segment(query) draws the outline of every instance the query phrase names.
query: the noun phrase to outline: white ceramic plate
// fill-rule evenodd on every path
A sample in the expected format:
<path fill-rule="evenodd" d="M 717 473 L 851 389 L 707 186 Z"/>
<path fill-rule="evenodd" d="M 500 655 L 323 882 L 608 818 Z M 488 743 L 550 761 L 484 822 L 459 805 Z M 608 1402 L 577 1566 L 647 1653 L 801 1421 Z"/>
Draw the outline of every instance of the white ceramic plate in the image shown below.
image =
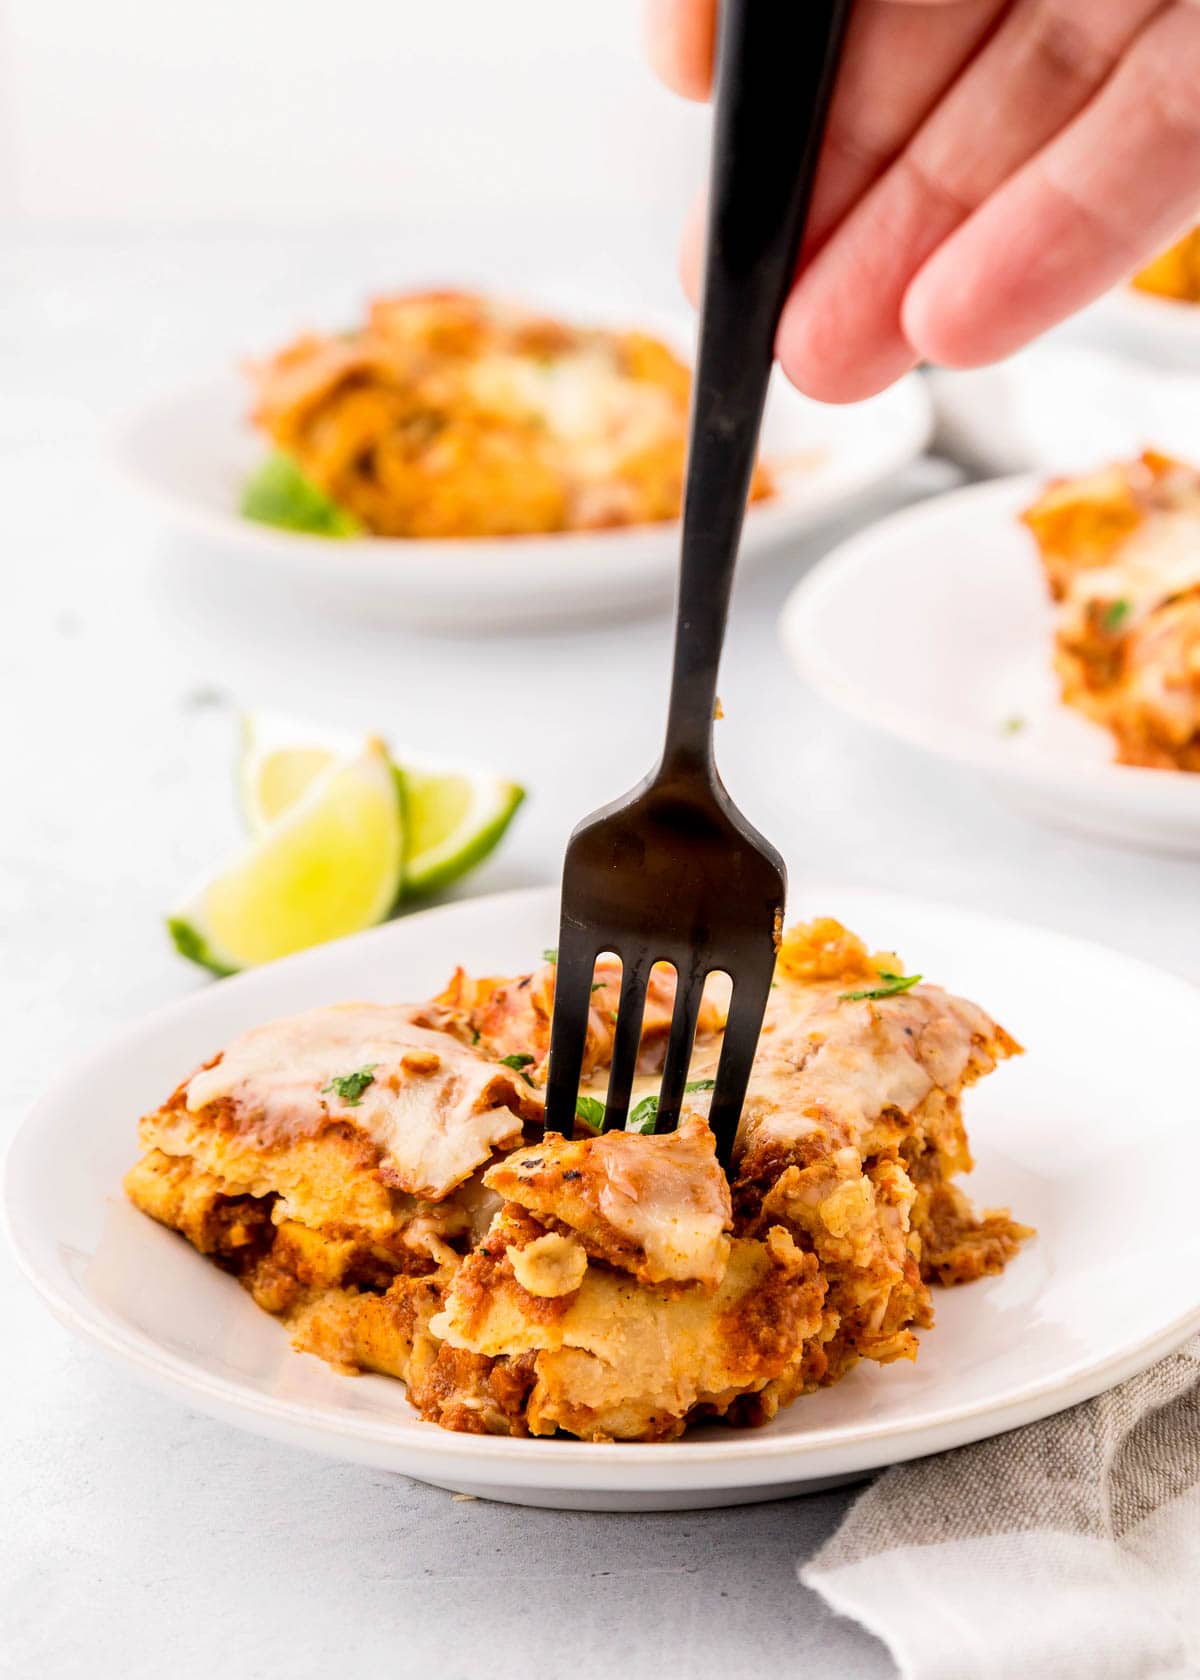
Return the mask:
<path fill-rule="evenodd" d="M 483 973 L 517 969 L 556 935 L 556 892 L 541 888 L 437 909 L 211 987 L 149 1017 L 57 1083 L 28 1118 L 9 1155 L 5 1200 L 13 1243 L 27 1272 L 59 1318 L 175 1396 L 228 1421 L 300 1446 L 497 1499 L 552 1506 L 606 1509 L 690 1507 L 776 1497 L 1007 1430 L 1095 1394 L 1176 1346 L 1200 1319 L 1200 1238 L 1191 1173 L 1179 1170 L 1194 1142 L 1194 1047 L 1200 1030 L 1200 991 L 1138 962 L 1055 934 L 876 893 L 838 889 L 805 891 L 791 914 L 835 913 L 877 946 L 900 949 L 909 964 L 991 1008 L 1029 1051 L 969 1093 L 966 1114 L 978 1165 L 972 1192 L 983 1206 L 1007 1204 L 1040 1232 L 1002 1276 L 938 1295 L 938 1327 L 924 1337 L 916 1365 L 860 1366 L 834 1388 L 800 1400 L 762 1431 L 708 1427 L 675 1444 L 597 1444 L 452 1435 L 415 1418 L 398 1383 L 378 1376 L 344 1377 L 290 1348 L 285 1333 L 227 1276 L 122 1200 L 120 1178 L 136 1155 L 135 1117 L 160 1101 L 182 1074 L 240 1030 L 272 1016 L 348 997 L 391 999 L 427 996 L 457 959 Z"/>
<path fill-rule="evenodd" d="M 1099 344 L 1166 369 L 1200 371 L 1200 305 L 1144 293 L 1128 285 L 1114 288 L 1075 320 L 1069 336 Z"/>
<path fill-rule="evenodd" d="M 800 673 L 819 692 L 869 725 L 986 774 L 1011 800 L 1052 822 L 1108 840 L 1185 854 L 1200 854 L 1200 775 L 1116 765 L 1109 734 L 1061 704 L 1052 667 L 1052 613 L 1034 546 L 1016 517 L 1040 488 L 1041 480 L 1019 478 L 959 490 L 889 518 L 835 550 L 791 593 L 780 626 L 785 646 Z"/>
<path fill-rule="evenodd" d="M 1170 373 L 1100 351 L 1054 343 L 1039 343 L 1000 363 L 972 370 L 932 369 L 926 375 L 935 411 L 935 449 L 980 474 L 991 477 L 1018 472 L 1085 473 L 1108 461 L 1131 457 L 1150 447 L 1200 462 L 1200 378 L 1196 374 Z M 1194 311 L 1200 329 L 1200 310 Z"/>
<path fill-rule="evenodd" d="M 124 424 L 115 441 L 115 461 L 125 477 L 155 501 L 173 529 L 201 548 L 227 591 L 247 582 L 301 596 L 317 611 L 351 613 L 417 626 L 469 629 L 629 614 L 671 601 L 680 540 L 676 523 L 520 538 L 420 541 L 376 537 L 338 541 L 283 531 L 247 520 L 237 512 L 241 486 L 266 449 L 244 420 L 248 396 L 246 384 L 232 377 L 162 398 Z M 931 417 L 927 392 L 914 375 L 868 403 L 827 408 L 807 400 L 775 375 L 764 421 L 763 453 L 776 469 L 777 494 L 748 512 L 741 554 L 749 563 L 810 531 L 890 478 L 921 452 L 929 436 Z M 656 324 L 662 333 L 685 349 L 683 335 Z"/>

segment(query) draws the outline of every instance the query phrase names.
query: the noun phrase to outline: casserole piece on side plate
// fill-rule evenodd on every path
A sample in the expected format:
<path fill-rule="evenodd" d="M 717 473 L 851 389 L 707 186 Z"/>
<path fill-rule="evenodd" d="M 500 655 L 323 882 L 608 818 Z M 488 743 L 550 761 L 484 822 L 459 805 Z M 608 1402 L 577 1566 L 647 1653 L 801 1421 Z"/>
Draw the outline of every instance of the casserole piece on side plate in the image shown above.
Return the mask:
<path fill-rule="evenodd" d="M 918 1332 L 933 1324 L 930 1284 L 966 1282 L 1003 1268 L 1029 1233 L 1004 1211 L 977 1215 L 953 1180 L 972 1166 L 959 1108 L 964 1089 L 1020 1047 L 978 1007 L 925 984 L 830 920 L 786 933 L 728 1182 L 718 1166 L 704 1111 L 720 1051 L 724 1014 L 715 984 L 701 1017 L 684 1119 L 673 1135 L 598 1134 L 619 974 L 598 966 L 577 1136 L 540 1135 L 554 964 L 511 978 L 470 979 L 460 969 L 441 996 L 419 1007 L 348 1003 L 250 1031 L 188 1079 L 140 1125 L 144 1154 L 125 1180 L 131 1200 L 230 1272 L 289 1329 L 295 1345 L 347 1371 L 371 1370 L 402 1379 L 422 1416 L 454 1431 L 667 1440 L 705 1416 L 757 1424 L 802 1393 L 838 1380 L 858 1361 L 915 1358 Z M 648 1124 L 670 1016 L 674 976 L 659 970 L 648 1003 L 634 1124 Z"/>
<path fill-rule="evenodd" d="M 1057 611 L 1055 662 L 1064 701 L 1107 729 L 1115 739 L 1117 761 L 1131 765 L 1190 771 L 1200 770 L 1200 471 L 1163 455 L 1149 451 L 1135 461 L 1110 467 L 1085 477 L 1055 481 L 1022 517 L 1036 539 Z"/>
<path fill-rule="evenodd" d="M 279 452 L 248 485 L 243 509 L 249 516 L 333 536 L 366 533 L 412 538 L 486 537 L 627 526 L 675 519 L 680 512 L 691 375 L 688 369 L 660 340 L 642 332 L 581 328 L 471 293 L 440 291 L 379 298 L 370 305 L 363 325 L 349 332 L 305 335 L 249 369 L 256 390 L 252 419 Z M 770 494 L 768 475 L 759 467 L 750 493 L 753 500 Z"/>

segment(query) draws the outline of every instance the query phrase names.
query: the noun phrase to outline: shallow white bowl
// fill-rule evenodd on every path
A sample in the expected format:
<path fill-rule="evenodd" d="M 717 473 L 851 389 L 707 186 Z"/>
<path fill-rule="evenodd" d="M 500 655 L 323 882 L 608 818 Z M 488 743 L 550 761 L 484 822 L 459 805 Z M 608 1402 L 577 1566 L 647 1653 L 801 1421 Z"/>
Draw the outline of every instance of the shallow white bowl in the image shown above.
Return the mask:
<path fill-rule="evenodd" d="M 120 1178 L 136 1155 L 135 1117 L 160 1102 L 181 1075 L 239 1031 L 266 1018 L 349 997 L 391 999 L 427 996 L 458 959 L 479 972 L 516 971 L 557 934 L 556 892 L 542 888 L 437 909 L 214 986 L 155 1013 L 60 1080 L 28 1118 L 9 1155 L 4 1199 L 13 1243 L 26 1272 L 59 1318 L 181 1401 L 273 1438 L 491 1498 L 539 1505 L 600 1509 L 696 1507 L 778 1497 L 1010 1429 L 1093 1395 L 1175 1347 L 1200 1320 L 1200 1238 L 1188 1161 L 1194 1127 L 1194 1047 L 1200 1028 L 1200 991 L 1111 951 L 1038 930 L 870 891 L 806 889 L 791 914 L 833 913 L 921 971 L 991 1008 L 1030 1052 L 969 1093 L 966 1114 L 978 1167 L 972 1191 L 982 1206 L 1007 1204 L 1040 1232 L 1002 1276 L 938 1296 L 938 1322 L 915 1365 L 860 1366 L 834 1388 L 800 1400 L 762 1431 L 708 1427 L 672 1444 L 597 1444 L 452 1435 L 415 1418 L 400 1384 L 380 1376 L 344 1377 L 290 1348 L 285 1333 L 226 1275 L 122 1200 Z"/>
<path fill-rule="evenodd" d="M 124 477 L 154 500 L 175 532 L 201 548 L 226 592 L 248 584 L 284 590 L 322 612 L 344 612 L 416 626 L 471 630 L 625 615 L 669 602 L 674 591 L 679 535 L 676 522 L 603 531 L 489 539 L 412 540 L 374 537 L 334 540 L 284 531 L 244 519 L 237 510 L 242 486 L 266 447 L 246 422 L 248 387 L 233 376 L 162 397 L 123 424 L 114 441 L 114 458 Z M 742 547 L 743 562 L 751 562 L 810 531 L 886 481 L 922 451 L 932 426 L 929 400 L 921 381 L 912 375 L 876 399 L 849 407 L 825 408 L 804 398 L 776 374 L 764 422 L 763 454 L 776 470 L 777 494 L 748 511 Z"/>
<path fill-rule="evenodd" d="M 1188 459 L 1200 460 L 1200 378 L 1194 373 L 1169 372 L 1106 352 L 1057 342 L 1040 342 L 1000 363 L 972 370 L 930 369 L 927 376 L 935 413 L 934 448 L 986 477 L 1029 471 L 1076 473 L 1091 471 L 1104 463 L 1133 456 L 1150 447 Z M 1194 310 L 1200 334 L 1200 310 Z"/>
<path fill-rule="evenodd" d="M 892 516 L 833 551 L 799 584 L 787 601 L 781 623 L 783 642 L 799 672 L 817 691 L 870 726 L 985 774 L 1011 800 L 1047 820 L 1109 840 L 1182 854 L 1200 854 L 1200 775 L 1117 765 L 1108 734 L 1061 703 L 1052 666 L 1053 617 L 1034 544 L 1016 517 L 1038 492 L 1042 479 L 1018 478 L 963 489 Z"/>

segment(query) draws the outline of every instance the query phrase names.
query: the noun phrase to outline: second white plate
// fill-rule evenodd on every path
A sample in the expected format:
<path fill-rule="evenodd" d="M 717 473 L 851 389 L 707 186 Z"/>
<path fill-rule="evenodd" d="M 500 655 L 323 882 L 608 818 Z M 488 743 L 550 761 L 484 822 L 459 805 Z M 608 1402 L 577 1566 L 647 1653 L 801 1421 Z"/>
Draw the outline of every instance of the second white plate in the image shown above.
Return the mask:
<path fill-rule="evenodd" d="M 223 593 L 251 585 L 288 592 L 321 613 L 349 613 L 411 626 L 472 630 L 623 615 L 669 603 L 674 592 L 680 531 L 676 522 L 599 531 L 473 540 L 328 539 L 276 529 L 244 519 L 237 510 L 241 487 L 266 448 L 244 419 L 249 397 L 244 383 L 229 377 L 155 401 L 125 424 L 115 440 L 115 460 L 124 477 L 156 504 L 173 530 L 201 547 Z M 869 402 L 828 408 L 803 397 L 775 374 L 764 420 L 763 454 L 774 466 L 778 491 L 748 512 L 741 550 L 747 564 L 814 529 L 893 476 L 921 452 L 931 431 L 931 409 L 926 389 L 914 374 Z M 669 334 L 683 349 L 684 334 Z"/>
<path fill-rule="evenodd" d="M 1037 495 L 1042 479 L 1017 478 L 960 490 L 892 516 L 833 551 L 792 593 L 782 615 L 782 639 L 799 672 L 816 690 L 869 725 L 986 774 L 1009 798 L 1046 819 L 1106 839 L 1184 854 L 1200 854 L 1200 775 L 1115 765 L 1109 735 L 1060 703 L 1052 665 L 1053 617 L 1034 545 L 1016 516 Z"/>

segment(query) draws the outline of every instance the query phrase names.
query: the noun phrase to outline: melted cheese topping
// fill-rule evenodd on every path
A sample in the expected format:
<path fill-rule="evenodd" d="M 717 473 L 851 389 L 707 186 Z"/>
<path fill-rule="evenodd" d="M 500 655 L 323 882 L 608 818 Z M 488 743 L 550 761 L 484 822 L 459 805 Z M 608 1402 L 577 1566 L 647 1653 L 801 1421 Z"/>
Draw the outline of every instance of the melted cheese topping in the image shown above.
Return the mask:
<path fill-rule="evenodd" d="M 997 1043 L 998 1028 L 981 1009 L 936 987 L 923 985 L 879 1001 L 845 999 L 846 982 L 801 987 L 781 980 L 772 993 L 748 1090 L 739 1139 L 741 1150 L 767 1140 L 787 1144 L 816 1131 L 859 1146 L 886 1109 L 910 1115 L 935 1087 L 955 1092 L 965 1078 L 987 1071 L 995 1063 L 989 1045 L 1004 1053 L 1013 1047 L 1011 1039 Z"/>
<path fill-rule="evenodd" d="M 617 366 L 610 346 L 593 345 L 541 360 L 525 355 L 498 353 L 482 356 L 469 372 L 469 387 L 479 401 L 504 413 L 526 413 L 540 422 L 561 449 L 573 473 L 583 479 L 602 479 L 618 469 L 629 456 L 679 434 L 680 408 L 669 391 L 647 381 L 631 379 Z"/>
<path fill-rule="evenodd" d="M 722 1278 L 728 1258 L 731 1211 L 728 1185 L 716 1159 L 713 1135 L 703 1120 L 686 1116 L 675 1133 L 651 1137 L 617 1131 L 574 1142 L 549 1133 L 540 1144 L 513 1153 L 485 1173 L 484 1184 L 531 1212 L 556 1219 L 578 1234 L 586 1249 L 648 1282 L 697 1280 L 714 1287 Z"/>
<path fill-rule="evenodd" d="M 786 1144 L 812 1133 L 832 1133 L 844 1143 L 860 1144 L 889 1108 L 910 1116 L 935 1087 L 954 1092 L 964 1080 L 990 1070 L 997 1055 L 1012 1053 L 1015 1046 L 982 1009 L 927 984 L 878 1001 L 845 999 L 844 992 L 869 986 L 872 977 L 843 977 L 825 984 L 798 984 L 781 973 L 771 994 L 747 1092 L 735 1159 L 751 1144 L 770 1140 Z M 718 1037 L 697 1045 L 689 1070 L 691 1081 L 715 1079 L 722 1045 Z M 712 1091 L 696 1091 L 685 1099 L 695 1114 L 707 1116 Z M 636 1079 L 631 1104 L 658 1087 L 657 1076 Z M 602 1101 L 608 1070 L 602 1070 L 584 1089 Z"/>
<path fill-rule="evenodd" d="M 1172 597 L 1200 588 L 1200 505 L 1152 515 L 1123 542 L 1114 560 L 1109 565 L 1087 568 L 1074 575 L 1066 599 L 1083 611 L 1091 601 L 1128 601 L 1130 609 L 1129 623 Z"/>
<path fill-rule="evenodd" d="M 331 1122 L 347 1122 L 371 1139 L 381 1151 L 387 1182 L 427 1200 L 444 1196 L 500 1147 L 509 1147 L 521 1138 L 522 1116 L 537 1117 L 542 1099 L 512 1070 L 485 1060 L 449 1035 L 413 1025 L 409 1007 L 358 1003 L 319 1009 L 255 1029 L 233 1042 L 215 1065 L 196 1074 L 186 1086 L 186 1106 L 192 1113 L 218 1103 L 228 1103 L 237 1125 L 265 1142 L 314 1134 Z M 356 1099 L 340 1095 L 332 1081 L 369 1070 L 371 1077 Z"/>

